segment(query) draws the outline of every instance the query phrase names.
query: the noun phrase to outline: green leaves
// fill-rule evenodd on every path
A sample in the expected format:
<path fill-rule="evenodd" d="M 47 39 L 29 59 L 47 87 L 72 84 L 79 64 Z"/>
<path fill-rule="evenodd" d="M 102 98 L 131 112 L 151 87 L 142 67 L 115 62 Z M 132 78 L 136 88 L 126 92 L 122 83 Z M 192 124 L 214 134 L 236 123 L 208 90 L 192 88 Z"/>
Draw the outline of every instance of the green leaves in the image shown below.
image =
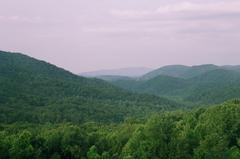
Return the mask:
<path fill-rule="evenodd" d="M 89 150 L 87 153 L 87 158 L 90 159 L 100 159 L 100 155 L 98 154 L 96 146 L 93 145 Z"/>
<path fill-rule="evenodd" d="M 13 159 L 37 158 L 46 159 L 48 158 L 53 159 L 117 159 L 238 159 L 240 154 L 240 106 L 238 101 L 234 100 L 223 104 L 219 106 L 214 106 L 209 108 L 190 111 L 165 112 L 151 116 L 147 121 L 131 120 L 126 120 L 125 123 L 105 125 L 93 123 L 88 123 L 80 125 L 69 124 L 71 123 L 37 125 L 31 124 L 24 124 L 0 125 L 0 157 L 4 159 L 15 158 Z"/>
<path fill-rule="evenodd" d="M 20 159 L 33 158 L 37 158 L 38 154 L 39 155 L 37 151 L 34 151 L 34 148 L 32 144 L 31 143 L 32 134 L 28 131 L 23 131 L 14 137 L 12 143 L 13 141 L 13 144 L 9 151 L 10 155 L 10 158 L 15 159 Z"/>
<path fill-rule="evenodd" d="M 240 105 L 236 102 L 228 102 L 223 105 L 206 109 L 206 111 L 200 110 L 184 113 L 185 112 L 163 113 L 150 118 L 146 124 L 135 131 L 133 135 L 129 140 L 123 150 L 123 158 L 140 158 L 142 157 L 148 159 L 156 158 L 161 159 L 224 159 L 238 156 L 239 150 L 239 139 L 240 135 L 239 131 L 240 127 L 239 125 L 240 117 Z"/>

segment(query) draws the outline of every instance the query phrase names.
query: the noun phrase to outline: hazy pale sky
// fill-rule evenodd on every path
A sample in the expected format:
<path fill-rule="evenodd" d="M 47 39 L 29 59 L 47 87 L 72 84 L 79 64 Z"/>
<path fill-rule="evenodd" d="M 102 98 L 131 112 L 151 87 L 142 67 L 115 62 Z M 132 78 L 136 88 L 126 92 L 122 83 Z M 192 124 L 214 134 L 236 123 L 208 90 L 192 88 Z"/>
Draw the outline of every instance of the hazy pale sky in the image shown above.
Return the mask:
<path fill-rule="evenodd" d="M 107 69 L 138 66 L 143 66 L 155 68 L 160 66 L 172 64 L 180 64 L 193 65 L 209 63 L 217 64 L 221 65 L 226 64 L 240 64 L 240 0 L 133 0 L 0 0 L 0 50 L 21 52 L 26 54 L 52 63 L 76 73 L 101 69 Z"/>

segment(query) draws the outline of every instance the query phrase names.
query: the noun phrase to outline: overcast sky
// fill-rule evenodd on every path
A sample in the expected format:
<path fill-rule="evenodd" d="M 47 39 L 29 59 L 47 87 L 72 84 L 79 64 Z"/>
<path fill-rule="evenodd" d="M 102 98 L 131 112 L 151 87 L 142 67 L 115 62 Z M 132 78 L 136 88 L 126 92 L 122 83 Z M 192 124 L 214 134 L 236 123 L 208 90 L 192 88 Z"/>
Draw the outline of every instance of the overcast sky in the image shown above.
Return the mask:
<path fill-rule="evenodd" d="M 180 64 L 193 65 L 211 63 L 220 65 L 227 64 L 240 64 L 240 0 L 134 0 L 0 0 L 0 50 L 21 52 L 26 54 L 52 63 L 76 73 L 101 69 L 107 69 L 127 67 L 142 66 L 155 68 L 160 66 L 172 64 Z"/>

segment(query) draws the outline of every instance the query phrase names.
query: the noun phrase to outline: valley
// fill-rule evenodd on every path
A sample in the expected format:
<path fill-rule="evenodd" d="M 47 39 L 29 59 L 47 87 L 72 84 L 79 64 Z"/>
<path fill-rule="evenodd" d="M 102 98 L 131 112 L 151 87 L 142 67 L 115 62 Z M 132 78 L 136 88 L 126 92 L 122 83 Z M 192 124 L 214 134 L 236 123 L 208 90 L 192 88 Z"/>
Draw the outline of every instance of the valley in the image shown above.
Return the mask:
<path fill-rule="evenodd" d="M 7 159 L 137 159 L 211 159 L 240 159 L 240 72 L 238 66 L 225 66 L 205 65 L 189 67 L 180 65 L 168 66 L 158 69 L 138 77 L 131 77 L 116 75 L 105 75 L 94 77 L 82 77 L 44 61 L 38 60 L 20 53 L 13 53 L 0 51 L 0 159 Z"/>

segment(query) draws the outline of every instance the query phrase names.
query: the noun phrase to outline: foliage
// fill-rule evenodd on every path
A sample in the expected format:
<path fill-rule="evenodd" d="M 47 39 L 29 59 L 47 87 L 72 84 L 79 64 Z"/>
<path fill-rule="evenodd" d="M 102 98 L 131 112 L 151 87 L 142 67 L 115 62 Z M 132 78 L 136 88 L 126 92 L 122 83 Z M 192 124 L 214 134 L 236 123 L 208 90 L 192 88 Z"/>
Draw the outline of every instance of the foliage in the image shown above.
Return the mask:
<path fill-rule="evenodd" d="M 239 100 L 234 100 L 223 104 L 219 106 L 213 106 L 209 108 L 202 108 L 190 111 L 184 111 L 168 112 L 157 114 L 151 117 L 145 122 L 140 122 L 136 120 L 127 120 L 123 123 L 106 125 L 105 124 L 89 123 L 78 125 L 68 123 L 36 125 L 37 124 L 4 124 L 0 125 L 0 153 L 1 159 L 10 159 L 14 158 L 23 159 L 31 158 L 32 159 L 39 158 L 43 159 L 47 158 L 56 159 L 110 159 L 194 159 L 238 159 L 240 156 L 240 104 Z"/>

